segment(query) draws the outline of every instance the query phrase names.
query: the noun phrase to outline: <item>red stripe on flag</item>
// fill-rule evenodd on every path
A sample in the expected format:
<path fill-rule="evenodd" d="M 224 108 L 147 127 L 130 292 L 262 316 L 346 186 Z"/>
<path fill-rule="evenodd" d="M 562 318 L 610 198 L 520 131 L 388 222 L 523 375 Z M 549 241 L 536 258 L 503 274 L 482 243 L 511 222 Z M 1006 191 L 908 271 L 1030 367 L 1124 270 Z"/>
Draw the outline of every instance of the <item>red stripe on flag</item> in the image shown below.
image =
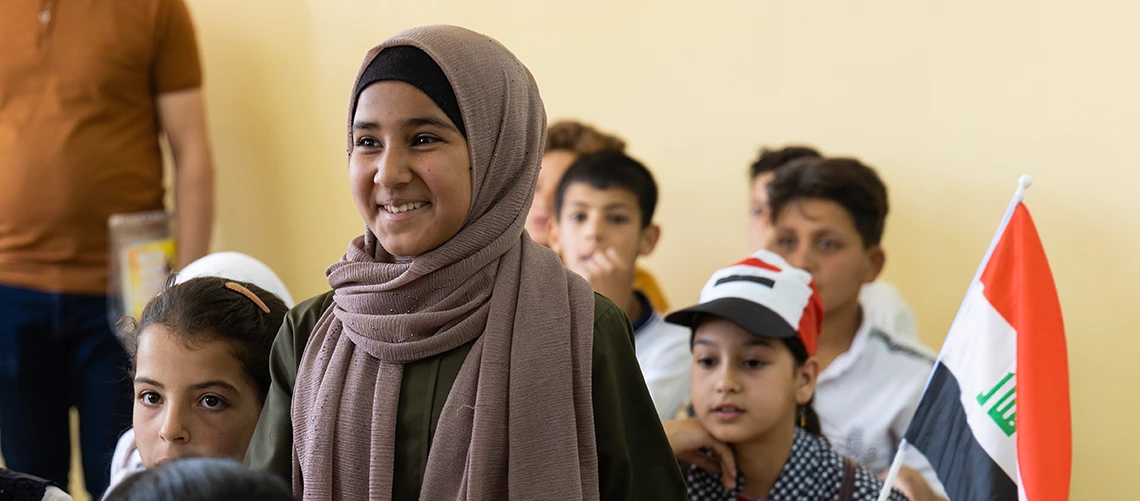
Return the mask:
<path fill-rule="evenodd" d="M 742 261 L 741 261 L 735 265 L 741 265 L 757 267 L 763 269 L 769 270 L 775 272 L 781 272 L 781 269 L 773 265 L 754 257 L 749 257 Z"/>
<path fill-rule="evenodd" d="M 1067 354 L 1061 310 L 1055 286 L 1045 253 L 1031 217 L 1023 204 L 1018 204 L 981 277 L 986 298 L 1002 316 L 1017 331 L 1017 439 L 1019 470 L 1023 488 L 1029 501 L 1068 500 L 1071 466 L 1071 426 Z"/>

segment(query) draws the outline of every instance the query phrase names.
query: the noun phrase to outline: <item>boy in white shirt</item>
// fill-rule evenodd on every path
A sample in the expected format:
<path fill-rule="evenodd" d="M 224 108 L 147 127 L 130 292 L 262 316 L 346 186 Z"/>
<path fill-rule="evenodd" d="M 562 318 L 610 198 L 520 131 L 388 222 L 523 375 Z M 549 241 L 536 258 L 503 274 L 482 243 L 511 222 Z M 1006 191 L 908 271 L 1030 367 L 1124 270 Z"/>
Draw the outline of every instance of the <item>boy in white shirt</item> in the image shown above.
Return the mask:
<path fill-rule="evenodd" d="M 581 156 L 563 175 L 555 196 L 555 220 L 550 233 L 551 248 L 559 254 L 566 267 L 587 279 L 598 293 L 607 297 L 623 310 L 632 323 L 636 356 L 659 416 L 663 420 L 672 418 L 688 394 L 691 370 L 691 358 L 688 329 L 666 323 L 660 313 L 654 310 L 646 296 L 633 287 L 637 258 L 652 253 L 662 232 L 652 219 L 657 201 L 657 186 L 646 166 L 620 152 L 608 151 Z"/>
<path fill-rule="evenodd" d="M 748 226 L 748 238 L 751 252 L 767 248 L 771 237 L 771 225 L 768 202 L 768 186 L 776 174 L 777 169 L 794 160 L 804 158 L 822 158 L 820 152 L 813 148 L 804 146 L 790 146 L 778 150 L 762 149 L 758 158 L 750 167 L 751 185 L 750 215 Z M 879 327 L 899 337 L 917 339 L 917 327 L 912 310 L 894 286 L 884 280 L 879 279 L 863 286 L 859 300 L 871 324 Z"/>
<path fill-rule="evenodd" d="M 933 353 L 914 340 L 893 336 L 871 320 L 860 300 L 861 287 L 876 280 L 887 258 L 880 244 L 888 211 L 887 188 L 873 169 L 851 158 L 800 158 L 779 168 L 768 186 L 772 234 L 768 246 L 793 266 L 810 271 L 823 299 L 824 320 L 816 355 L 820 368 L 816 391 L 816 409 L 821 419 L 822 431 L 837 451 L 881 473 L 888 468 L 918 404 L 933 363 Z M 927 461 L 918 454 L 909 454 L 896 485 L 912 499 L 931 499 L 935 494 L 943 495 L 937 477 Z"/>

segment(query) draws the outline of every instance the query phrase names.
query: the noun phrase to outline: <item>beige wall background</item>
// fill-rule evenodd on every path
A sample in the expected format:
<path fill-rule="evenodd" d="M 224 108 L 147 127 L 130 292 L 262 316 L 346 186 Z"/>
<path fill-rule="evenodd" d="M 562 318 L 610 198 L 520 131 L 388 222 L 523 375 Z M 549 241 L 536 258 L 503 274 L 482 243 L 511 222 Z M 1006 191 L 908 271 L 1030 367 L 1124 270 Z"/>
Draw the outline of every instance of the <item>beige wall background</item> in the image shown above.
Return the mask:
<path fill-rule="evenodd" d="M 1112 1 L 816 1 L 655 2 L 585 0 L 555 3 L 514 0 L 390 2 L 358 0 L 187 0 L 197 21 L 205 66 L 209 117 L 218 173 L 217 249 L 243 251 L 262 258 L 279 272 L 299 299 L 325 291 L 323 270 L 362 228 L 346 186 L 344 126 L 348 91 L 364 51 L 401 29 L 422 24 L 459 24 L 489 34 L 513 50 L 533 70 L 551 118 L 581 118 L 625 136 L 633 152 L 655 170 L 662 192 L 659 221 L 665 229 L 661 247 L 649 260 L 675 305 L 691 302 L 711 271 L 745 255 L 746 168 L 760 146 L 806 141 L 831 154 L 857 155 L 879 169 L 891 188 L 892 211 L 885 243 L 890 257 L 886 273 L 915 308 L 924 342 L 939 346 L 1021 173 L 1033 173 L 1037 182 L 1026 197 L 1050 257 L 1065 313 L 1069 343 L 1074 448 L 1073 499 L 1118 499 L 1130 491 L 1140 440 L 1133 424 L 1140 407 L 1135 381 L 1140 267 L 1134 255 L 1140 244 L 1134 138 L 1140 113 L 1140 72 L 1135 64 L 1140 6 Z"/>

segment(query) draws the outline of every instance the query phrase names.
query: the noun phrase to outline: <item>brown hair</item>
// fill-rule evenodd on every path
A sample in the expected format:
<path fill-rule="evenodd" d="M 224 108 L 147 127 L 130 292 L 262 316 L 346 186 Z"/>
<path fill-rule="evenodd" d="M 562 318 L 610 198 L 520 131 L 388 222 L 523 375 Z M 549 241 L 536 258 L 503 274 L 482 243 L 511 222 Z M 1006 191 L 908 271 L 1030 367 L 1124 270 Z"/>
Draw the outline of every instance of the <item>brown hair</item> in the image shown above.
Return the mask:
<path fill-rule="evenodd" d="M 138 340 L 144 329 L 151 325 L 163 326 L 188 345 L 200 345 L 218 339 L 229 344 L 235 357 L 240 361 L 246 374 L 255 382 L 261 401 L 265 400 L 270 385 L 269 362 L 270 349 L 288 308 L 279 297 L 253 284 L 216 277 L 198 277 L 176 285 L 168 285 L 167 289 L 148 303 L 137 321 L 129 317 L 120 322 L 120 335 L 130 354 L 132 375 L 136 367 Z M 258 304 L 238 288 L 246 289 L 264 304 Z M 261 306 L 265 306 L 268 312 L 263 311 Z"/>
<path fill-rule="evenodd" d="M 602 132 L 595 128 L 582 122 L 565 120 L 557 122 L 549 126 L 544 151 L 548 152 L 560 150 L 582 155 L 605 151 L 612 151 L 623 152 L 626 146 L 625 142 L 616 136 Z"/>
<path fill-rule="evenodd" d="M 776 171 L 780 167 L 793 161 L 802 158 L 819 158 L 823 155 L 814 148 L 806 146 L 790 146 L 779 149 L 775 149 L 763 148 L 760 152 L 758 157 L 750 167 L 751 180 L 765 173 Z"/>
<path fill-rule="evenodd" d="M 808 198 L 821 199 L 837 203 L 849 213 L 863 241 L 864 249 L 880 244 L 884 230 L 885 220 L 889 210 L 887 189 L 875 170 L 854 158 L 802 158 L 793 161 L 776 171 L 776 176 L 768 187 L 771 219 L 774 223 L 787 204 L 796 200 Z"/>

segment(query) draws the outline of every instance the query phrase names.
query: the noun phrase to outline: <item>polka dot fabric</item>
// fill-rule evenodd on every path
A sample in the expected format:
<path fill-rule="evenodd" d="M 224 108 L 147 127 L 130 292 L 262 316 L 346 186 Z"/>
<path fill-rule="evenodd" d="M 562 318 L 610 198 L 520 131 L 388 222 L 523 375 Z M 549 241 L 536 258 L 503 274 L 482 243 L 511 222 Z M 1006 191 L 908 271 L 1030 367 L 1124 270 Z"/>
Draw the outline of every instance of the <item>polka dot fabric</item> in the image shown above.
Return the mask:
<path fill-rule="evenodd" d="M 824 439 L 797 427 L 791 453 L 766 501 L 838 501 L 844 472 L 844 458 L 833 450 Z M 723 489 L 719 475 L 691 466 L 686 470 L 686 480 L 690 501 L 737 501 L 745 480 L 742 476 L 737 479 L 738 489 L 730 491 Z M 860 467 L 856 470 L 853 501 L 875 501 L 882 486 L 881 480 L 866 468 Z M 892 501 L 908 501 L 902 493 L 895 488 L 888 499 Z"/>

